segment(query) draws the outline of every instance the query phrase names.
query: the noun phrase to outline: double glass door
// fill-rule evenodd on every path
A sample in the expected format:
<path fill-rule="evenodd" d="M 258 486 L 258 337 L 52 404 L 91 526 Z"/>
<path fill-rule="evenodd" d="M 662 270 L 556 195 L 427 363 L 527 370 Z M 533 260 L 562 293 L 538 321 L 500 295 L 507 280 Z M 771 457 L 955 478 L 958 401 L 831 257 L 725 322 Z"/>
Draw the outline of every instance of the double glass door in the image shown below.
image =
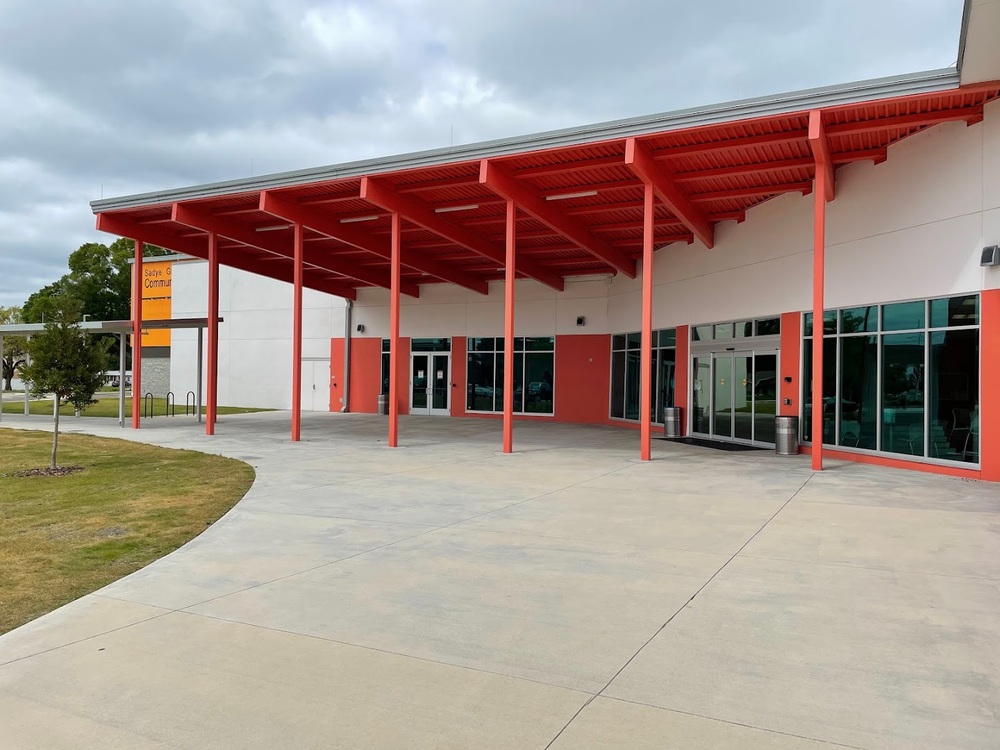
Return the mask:
<path fill-rule="evenodd" d="M 725 351 L 695 356 L 693 364 L 693 411 L 692 432 L 723 441 L 773 444 L 775 437 L 774 419 L 777 409 L 778 380 L 777 353 Z"/>
<path fill-rule="evenodd" d="M 410 414 L 450 415 L 449 397 L 450 391 L 450 353 L 415 353 L 411 355 L 410 400 Z"/>

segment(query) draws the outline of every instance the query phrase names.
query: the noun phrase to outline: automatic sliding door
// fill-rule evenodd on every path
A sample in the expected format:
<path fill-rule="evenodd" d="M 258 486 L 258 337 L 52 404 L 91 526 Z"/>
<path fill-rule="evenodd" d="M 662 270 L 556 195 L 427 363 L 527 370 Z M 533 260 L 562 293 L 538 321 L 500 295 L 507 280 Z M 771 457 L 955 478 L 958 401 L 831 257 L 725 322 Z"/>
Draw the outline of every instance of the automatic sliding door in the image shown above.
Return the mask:
<path fill-rule="evenodd" d="M 754 366 L 754 358 L 752 354 L 741 354 L 734 355 L 734 375 L 732 391 L 734 398 L 733 412 L 734 426 L 734 438 L 738 440 L 750 441 L 754 439 L 753 433 L 754 419 L 754 380 L 753 376 Z"/>
<path fill-rule="evenodd" d="M 710 356 L 694 357 L 693 364 L 692 393 L 692 411 L 691 432 L 707 435 L 711 433 L 711 400 L 710 396 L 712 388 L 712 360 Z"/>
<path fill-rule="evenodd" d="M 729 354 L 716 354 L 714 357 L 712 397 L 713 408 L 712 431 L 713 436 L 725 440 L 733 440 L 733 380 L 734 358 Z"/>
<path fill-rule="evenodd" d="M 778 353 L 730 352 L 710 352 L 693 358 L 691 399 L 692 409 L 691 431 L 720 440 L 772 444 L 775 440 L 774 418 L 778 402 Z"/>
<path fill-rule="evenodd" d="M 753 385 L 754 411 L 754 441 L 771 444 L 775 443 L 775 422 L 774 418 L 777 412 L 778 398 L 778 371 L 776 354 L 757 354 L 755 358 Z"/>

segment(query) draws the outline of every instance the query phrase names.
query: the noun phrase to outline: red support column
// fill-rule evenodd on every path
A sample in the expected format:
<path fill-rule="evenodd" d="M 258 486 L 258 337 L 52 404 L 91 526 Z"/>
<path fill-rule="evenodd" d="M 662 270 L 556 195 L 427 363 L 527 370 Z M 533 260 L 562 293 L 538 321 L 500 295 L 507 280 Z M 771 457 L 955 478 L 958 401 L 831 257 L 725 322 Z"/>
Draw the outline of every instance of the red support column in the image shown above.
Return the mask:
<path fill-rule="evenodd" d="M 132 414 L 132 429 L 140 429 L 142 391 L 141 390 L 141 371 L 142 349 L 141 333 L 143 317 L 142 312 L 143 254 L 144 244 L 142 238 L 134 238 L 135 245 L 133 286 L 132 317 L 133 321 L 132 344 L 133 351 L 132 362 L 132 389 L 133 393 Z"/>
<path fill-rule="evenodd" d="M 827 182 L 818 171 L 814 183 L 814 251 L 813 274 L 813 335 L 811 416 L 812 447 L 811 452 L 812 470 L 821 471 L 823 467 L 823 414 L 824 410 L 823 387 L 824 311 L 825 241 L 825 220 L 827 197 Z"/>
<path fill-rule="evenodd" d="M 641 338 L 640 379 L 640 458 L 645 461 L 651 460 L 652 384 L 652 309 L 654 218 L 654 189 L 652 183 L 646 182 L 644 186 L 642 285 Z"/>
<path fill-rule="evenodd" d="M 505 344 L 503 438 L 503 453 L 512 453 L 513 449 L 514 368 L 514 316 L 515 294 L 515 259 L 516 207 L 513 200 L 507 200 L 506 225 L 505 292 Z"/>
<path fill-rule="evenodd" d="M 302 359 L 303 249 L 303 225 L 297 222 L 293 226 L 294 235 L 293 276 L 293 331 L 292 374 L 292 416 L 291 439 L 294 443 L 301 440 L 301 381 Z"/>
<path fill-rule="evenodd" d="M 400 293 L 401 271 L 401 215 L 394 211 L 391 216 L 391 257 L 390 302 L 390 371 L 389 394 L 389 447 L 398 447 L 399 387 L 398 369 L 400 342 Z"/>
<path fill-rule="evenodd" d="M 209 234 L 208 259 L 208 301 L 207 322 L 208 358 L 206 377 L 206 418 L 205 423 L 206 435 L 214 435 L 217 416 L 218 386 L 218 329 L 219 307 L 219 272 L 218 237 L 214 232 Z"/>

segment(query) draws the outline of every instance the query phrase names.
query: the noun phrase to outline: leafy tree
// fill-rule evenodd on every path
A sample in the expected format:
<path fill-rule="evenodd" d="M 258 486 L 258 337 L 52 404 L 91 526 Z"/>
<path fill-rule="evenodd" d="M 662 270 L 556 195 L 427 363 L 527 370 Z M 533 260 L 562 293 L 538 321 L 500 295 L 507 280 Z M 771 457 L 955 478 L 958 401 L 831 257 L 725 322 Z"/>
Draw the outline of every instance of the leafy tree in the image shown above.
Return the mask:
<path fill-rule="evenodd" d="M 28 297 L 21 309 L 24 323 L 38 323 L 43 322 L 50 310 L 52 298 L 65 292 L 65 283 L 63 278 L 44 287 Z"/>
<path fill-rule="evenodd" d="M 11 381 L 16 370 L 25 363 L 26 339 L 20 336 L 4 336 L 3 341 L 3 357 L 0 363 L 0 377 L 3 381 L 2 386 L 4 390 L 8 391 L 12 390 Z M 0 307 L 0 325 L 17 324 L 22 322 L 21 308 L 16 306 L 8 307 Z"/>
<path fill-rule="evenodd" d="M 59 432 L 59 409 L 61 404 L 68 402 L 80 410 L 95 402 L 93 396 L 102 384 L 104 374 L 108 367 L 109 340 L 95 338 L 79 328 L 81 305 L 79 301 L 67 295 L 59 295 L 51 299 L 44 332 L 33 336 L 26 346 L 31 362 L 22 369 L 22 376 L 32 395 L 39 397 L 50 393 L 54 394 L 55 425 L 53 435 L 50 469 L 56 470 Z"/>
<path fill-rule="evenodd" d="M 109 246 L 99 243 L 84 243 L 68 257 L 69 272 L 56 281 L 31 295 L 23 306 L 23 317 L 26 322 L 38 323 L 47 320 L 52 314 L 53 299 L 62 295 L 71 295 L 81 302 L 81 315 L 93 320 L 128 320 L 131 316 L 131 266 L 129 261 L 134 258 L 135 243 L 132 239 L 119 238 Z M 168 250 L 150 245 L 144 245 L 144 257 L 155 257 L 170 254 Z M 117 355 L 117 337 L 108 337 L 114 339 L 110 345 L 112 353 Z"/>

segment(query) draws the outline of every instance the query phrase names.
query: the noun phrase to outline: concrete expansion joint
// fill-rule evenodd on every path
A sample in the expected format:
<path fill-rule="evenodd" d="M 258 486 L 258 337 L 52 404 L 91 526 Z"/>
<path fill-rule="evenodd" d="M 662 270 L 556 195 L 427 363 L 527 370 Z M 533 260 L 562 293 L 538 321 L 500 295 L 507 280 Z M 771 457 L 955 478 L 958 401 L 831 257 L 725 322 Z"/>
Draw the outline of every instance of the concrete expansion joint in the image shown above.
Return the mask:
<path fill-rule="evenodd" d="M 762 533 L 773 520 L 782 512 L 813 478 L 814 474 L 806 479 L 785 501 L 744 543 L 736 552 L 732 555 L 650 636 L 629 658 L 600 690 L 582 706 L 546 746 L 547 750 L 595 698 L 602 697 L 614 682 L 642 652 L 649 645 L 674 621 L 676 617 L 688 607 L 758 535 Z"/>

